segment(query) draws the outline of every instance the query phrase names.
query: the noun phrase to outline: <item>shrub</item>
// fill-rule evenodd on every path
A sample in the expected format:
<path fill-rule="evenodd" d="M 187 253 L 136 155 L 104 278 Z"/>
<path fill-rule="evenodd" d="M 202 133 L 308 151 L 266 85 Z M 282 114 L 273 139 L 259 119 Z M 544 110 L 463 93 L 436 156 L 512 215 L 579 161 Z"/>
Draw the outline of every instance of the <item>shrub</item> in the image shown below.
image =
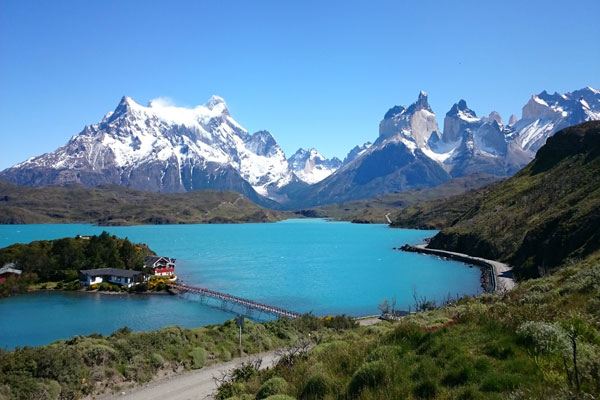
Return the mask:
<path fill-rule="evenodd" d="M 425 380 L 417 385 L 413 390 L 413 394 L 417 397 L 423 399 L 431 399 L 437 397 L 438 389 L 436 383 L 430 380 Z"/>
<path fill-rule="evenodd" d="M 296 400 L 292 397 L 287 395 L 280 394 L 276 394 L 278 395 L 273 395 L 266 398 L 265 400 Z"/>
<path fill-rule="evenodd" d="M 201 368 L 204 366 L 206 359 L 206 351 L 205 349 L 200 347 L 196 347 L 190 352 L 190 356 L 192 360 L 192 368 L 197 369 Z"/>
<path fill-rule="evenodd" d="M 542 322 L 529 321 L 520 325 L 517 330 L 517 333 L 525 343 L 531 345 L 537 353 L 548 354 L 558 350 L 562 350 L 568 347 L 566 336 L 564 332 L 558 324 L 554 323 L 553 324 Z"/>
<path fill-rule="evenodd" d="M 160 354 L 156 353 L 152 353 L 150 360 L 152 367 L 156 369 L 161 368 L 165 361 L 164 359 Z"/>
<path fill-rule="evenodd" d="M 385 366 L 382 361 L 371 361 L 373 362 L 368 362 L 362 365 L 353 375 L 348 388 L 348 393 L 354 397 L 358 396 L 365 388 L 373 388 L 381 384 L 384 380 L 386 376 Z"/>
<path fill-rule="evenodd" d="M 300 399 L 305 400 L 319 400 L 324 399 L 327 394 L 329 390 L 327 382 L 322 375 L 314 375 L 309 379 L 304 387 L 300 396 Z"/>
<path fill-rule="evenodd" d="M 245 390 L 245 384 L 238 382 L 226 382 L 218 388 L 218 394 L 214 397 L 218 400 L 223 400 L 227 399 L 236 398 L 242 394 Z"/>
<path fill-rule="evenodd" d="M 282 378 L 277 376 L 272 378 L 271 378 L 263 383 L 259 389 L 256 395 L 256 399 L 264 399 L 273 395 L 282 394 L 286 391 L 288 387 L 288 383 Z"/>
<path fill-rule="evenodd" d="M 329 318 L 329 317 L 324 319 L 324 323 L 325 327 L 337 330 L 341 330 L 352 329 L 358 327 L 358 323 L 352 318 L 345 315 L 339 315 Z"/>
<path fill-rule="evenodd" d="M 474 375 L 474 369 L 470 366 L 466 365 L 457 369 L 449 371 L 442 380 L 442 384 L 446 386 L 459 386 L 464 385 L 472 379 Z"/>
<path fill-rule="evenodd" d="M 515 353 L 513 346 L 509 345 L 503 345 L 499 343 L 489 343 L 484 349 L 485 354 L 494 358 L 502 360 L 506 360 L 507 358 L 512 357 Z"/>
<path fill-rule="evenodd" d="M 84 357 L 88 364 L 97 365 L 105 365 L 109 362 L 117 359 L 117 355 L 116 351 L 112 348 L 108 346 L 99 344 L 92 345 L 84 351 Z"/>

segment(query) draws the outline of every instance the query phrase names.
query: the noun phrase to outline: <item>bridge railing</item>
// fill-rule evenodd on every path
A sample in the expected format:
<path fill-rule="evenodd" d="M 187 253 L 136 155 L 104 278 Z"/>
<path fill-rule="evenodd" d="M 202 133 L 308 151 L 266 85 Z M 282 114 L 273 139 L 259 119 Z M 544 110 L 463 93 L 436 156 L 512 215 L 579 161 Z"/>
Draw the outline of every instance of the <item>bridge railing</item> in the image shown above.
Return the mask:
<path fill-rule="evenodd" d="M 195 293 L 239 304 L 258 310 L 266 312 L 280 316 L 284 316 L 296 319 L 301 316 L 301 314 L 281 308 L 261 303 L 224 293 L 204 288 L 192 286 L 180 283 L 170 283 L 168 286 L 182 291 Z"/>

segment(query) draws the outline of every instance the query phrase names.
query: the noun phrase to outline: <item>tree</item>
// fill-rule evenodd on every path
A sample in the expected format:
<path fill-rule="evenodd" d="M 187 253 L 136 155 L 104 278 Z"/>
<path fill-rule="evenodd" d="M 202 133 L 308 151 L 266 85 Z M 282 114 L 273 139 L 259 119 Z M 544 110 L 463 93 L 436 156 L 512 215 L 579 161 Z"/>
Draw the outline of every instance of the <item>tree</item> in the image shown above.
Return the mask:
<path fill-rule="evenodd" d="M 577 317 L 572 317 L 567 320 L 563 321 L 561 325 L 567 336 L 570 346 L 573 369 L 571 372 L 569 369 L 566 356 L 563 356 L 563 363 L 566 371 L 570 386 L 573 387 L 573 381 L 574 381 L 577 391 L 580 391 L 580 380 L 577 355 L 578 355 L 577 342 L 579 337 L 585 334 L 587 330 L 587 326 L 581 318 Z"/>
<path fill-rule="evenodd" d="M 389 314 L 390 308 L 389 304 L 387 299 L 384 299 L 377 307 L 381 312 L 383 314 Z"/>

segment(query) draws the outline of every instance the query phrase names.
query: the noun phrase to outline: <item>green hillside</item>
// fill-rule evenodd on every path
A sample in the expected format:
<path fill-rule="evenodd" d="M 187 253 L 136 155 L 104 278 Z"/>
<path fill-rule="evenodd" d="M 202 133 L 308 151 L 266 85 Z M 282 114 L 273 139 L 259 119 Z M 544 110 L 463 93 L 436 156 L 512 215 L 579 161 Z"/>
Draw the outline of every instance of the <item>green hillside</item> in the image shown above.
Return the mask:
<path fill-rule="evenodd" d="M 258 206 L 242 195 L 232 192 L 223 192 L 207 190 L 173 194 L 140 191 L 115 185 L 108 185 L 90 188 L 78 185 L 62 186 L 31 187 L 14 185 L 5 181 L 0 181 L 0 224 L 35 223 L 62 223 L 85 222 L 104 225 L 208 223 L 272 222 L 282 219 L 284 214 Z"/>
<path fill-rule="evenodd" d="M 462 252 L 487 258 L 503 260 L 515 266 L 515 274 L 520 278 L 540 276 L 569 259 L 580 259 L 600 248 L 600 122 L 595 121 L 562 130 L 548 140 L 547 144 L 539 150 L 535 159 L 512 178 L 487 188 L 445 200 L 422 204 L 402 210 L 395 219 L 393 226 L 404 227 L 423 227 L 444 228 L 431 240 L 430 247 Z"/>

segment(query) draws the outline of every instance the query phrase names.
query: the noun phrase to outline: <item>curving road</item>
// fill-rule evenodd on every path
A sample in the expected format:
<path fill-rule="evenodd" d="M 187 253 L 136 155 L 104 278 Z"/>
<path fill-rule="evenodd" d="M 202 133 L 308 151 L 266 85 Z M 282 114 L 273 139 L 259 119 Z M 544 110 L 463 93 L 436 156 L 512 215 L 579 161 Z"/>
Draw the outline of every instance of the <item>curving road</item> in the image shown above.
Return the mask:
<path fill-rule="evenodd" d="M 512 272 L 512 267 L 507 264 L 496 261 L 468 255 L 467 254 L 428 248 L 426 244 L 421 244 L 413 246 L 415 247 L 441 256 L 449 256 L 453 255 L 472 260 L 485 262 L 493 266 L 496 281 L 495 290 L 497 292 L 501 292 L 513 289 L 515 285 L 515 283 Z"/>
<path fill-rule="evenodd" d="M 254 355 L 238 358 L 231 361 L 215 364 L 199 369 L 155 380 L 143 386 L 137 387 L 123 391 L 119 393 L 101 396 L 94 398 L 106 400 L 195 400 L 213 399 L 217 386 L 212 377 L 219 377 L 224 373 L 239 367 L 245 362 L 249 362 L 258 358 L 262 359 L 261 369 L 273 366 L 279 358 L 275 351 L 271 351 Z"/>

